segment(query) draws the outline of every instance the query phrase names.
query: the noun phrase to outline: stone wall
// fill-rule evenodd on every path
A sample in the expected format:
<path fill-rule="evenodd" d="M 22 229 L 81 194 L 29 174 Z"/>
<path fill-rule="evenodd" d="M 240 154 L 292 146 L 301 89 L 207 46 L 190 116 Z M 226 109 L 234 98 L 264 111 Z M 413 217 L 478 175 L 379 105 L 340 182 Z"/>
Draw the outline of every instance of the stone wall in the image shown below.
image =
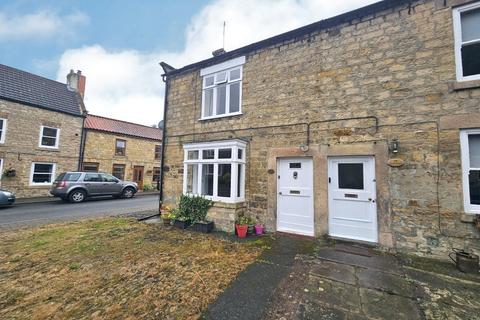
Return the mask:
<path fill-rule="evenodd" d="M 319 157 L 317 172 L 324 175 L 327 169 L 323 158 L 342 149 L 345 155 L 353 155 L 349 150 L 377 150 L 375 155 L 384 154 L 384 161 L 375 163 L 385 186 L 383 193 L 377 195 L 380 199 L 378 215 L 382 245 L 392 249 L 445 258 L 451 248 L 456 247 L 480 251 L 480 234 L 471 223 L 472 217 L 464 213 L 463 206 L 459 136 L 459 128 L 480 128 L 480 84 L 472 82 L 467 87 L 456 84 L 452 16 L 451 6 L 470 1 L 436 1 L 422 0 L 372 15 L 247 54 L 243 68 L 242 109 L 243 115 L 199 122 L 201 111 L 201 78 L 198 70 L 170 77 L 169 106 L 167 117 L 167 130 L 165 188 L 165 200 L 172 203 L 182 192 L 183 162 L 183 143 L 197 142 L 236 138 L 248 140 L 246 171 L 246 212 L 266 224 L 270 232 L 275 230 L 275 182 L 269 182 L 268 169 L 276 169 L 271 160 L 280 148 L 295 150 L 307 142 L 307 131 L 310 127 L 310 156 Z M 316 217 L 326 216 L 328 209 L 325 203 L 315 210 L 317 236 L 327 233 L 327 225 Z M 397 138 L 400 143 L 399 153 L 395 155 L 388 151 L 388 143 Z M 399 167 L 387 166 L 389 158 L 401 159 L 404 164 Z M 321 194 L 322 186 L 314 191 Z M 283 127 L 267 128 L 274 125 Z"/>
<path fill-rule="evenodd" d="M 30 186 L 30 175 L 32 162 L 56 163 L 56 174 L 65 171 L 77 170 L 79 155 L 81 134 L 83 118 L 61 113 L 28 106 L 0 99 L 0 118 L 7 118 L 7 126 L 5 143 L 0 144 L 0 156 L 3 160 L 3 169 L 14 169 L 17 173 L 15 177 L 2 176 L 1 181 L 1 187 L 15 193 L 20 198 L 25 197 L 48 196 L 49 186 Z M 39 147 L 40 128 L 42 125 L 60 128 L 59 149 L 48 149 Z"/>
<path fill-rule="evenodd" d="M 103 172 L 112 173 L 113 164 L 121 164 L 125 165 L 125 180 L 133 180 L 133 166 L 144 166 L 144 186 L 149 185 L 156 188 L 156 182 L 153 181 L 153 169 L 160 166 L 160 159 L 155 159 L 155 145 L 161 145 L 161 141 L 146 139 L 123 135 L 91 130 L 87 130 L 85 147 L 84 162 L 93 162 L 99 164 L 99 171 Z M 119 156 L 115 155 L 116 139 L 126 140 L 126 151 L 125 156 Z"/>

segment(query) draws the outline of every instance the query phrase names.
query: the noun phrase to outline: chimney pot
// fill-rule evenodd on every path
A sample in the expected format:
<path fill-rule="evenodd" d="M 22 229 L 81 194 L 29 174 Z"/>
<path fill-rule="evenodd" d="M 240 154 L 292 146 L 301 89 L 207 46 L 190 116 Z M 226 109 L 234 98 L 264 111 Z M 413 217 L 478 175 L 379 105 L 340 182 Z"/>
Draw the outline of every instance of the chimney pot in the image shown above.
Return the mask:
<path fill-rule="evenodd" d="M 75 91 L 79 93 L 83 99 L 85 94 L 86 80 L 86 76 L 82 75 L 80 70 L 79 70 L 75 73 L 73 69 L 71 69 L 69 74 L 67 76 L 67 88 L 70 90 Z"/>

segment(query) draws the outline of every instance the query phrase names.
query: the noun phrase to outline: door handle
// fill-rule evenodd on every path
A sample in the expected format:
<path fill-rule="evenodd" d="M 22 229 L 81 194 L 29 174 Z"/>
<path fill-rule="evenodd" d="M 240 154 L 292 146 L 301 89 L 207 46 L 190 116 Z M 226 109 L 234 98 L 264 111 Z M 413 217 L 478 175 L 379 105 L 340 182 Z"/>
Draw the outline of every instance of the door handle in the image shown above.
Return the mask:
<path fill-rule="evenodd" d="M 279 192 L 279 195 L 282 195 L 282 192 Z"/>
<path fill-rule="evenodd" d="M 370 202 L 375 203 L 375 200 L 371 198 L 368 198 L 368 199 Z"/>

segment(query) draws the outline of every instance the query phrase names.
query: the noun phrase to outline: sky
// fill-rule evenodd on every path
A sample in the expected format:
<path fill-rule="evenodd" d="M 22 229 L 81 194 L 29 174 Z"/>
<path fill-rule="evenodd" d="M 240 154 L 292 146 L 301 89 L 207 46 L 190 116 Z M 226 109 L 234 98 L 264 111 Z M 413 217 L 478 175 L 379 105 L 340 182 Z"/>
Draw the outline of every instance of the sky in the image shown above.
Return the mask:
<path fill-rule="evenodd" d="M 162 70 L 157 63 L 164 61 L 176 68 L 211 57 L 211 51 L 222 47 L 223 37 L 223 25 L 225 21 L 225 50 L 229 51 L 301 26 L 373 3 L 378 0 L 253 0 L 136 0 L 0 0 L 0 63 L 65 83 L 69 69 L 80 70 L 87 78 L 85 104 L 89 113 L 147 125 L 157 124 L 163 118 L 164 84 L 161 79 Z"/>

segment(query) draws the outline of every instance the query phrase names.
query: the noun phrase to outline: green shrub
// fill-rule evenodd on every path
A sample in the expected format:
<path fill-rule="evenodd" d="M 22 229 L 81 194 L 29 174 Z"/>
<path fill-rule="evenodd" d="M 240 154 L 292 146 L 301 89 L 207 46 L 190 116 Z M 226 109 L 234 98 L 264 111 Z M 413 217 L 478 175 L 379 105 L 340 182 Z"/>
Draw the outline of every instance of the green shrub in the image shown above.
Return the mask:
<path fill-rule="evenodd" d="M 209 209 L 213 204 L 214 202 L 201 196 L 194 196 L 182 195 L 179 203 L 177 215 L 177 220 L 191 220 L 192 224 L 196 222 L 202 221 L 206 221 L 206 217 Z"/>
<path fill-rule="evenodd" d="M 155 189 L 153 185 L 149 184 L 144 184 L 143 189 L 143 191 L 147 191 L 145 192 L 151 191 Z"/>
<path fill-rule="evenodd" d="M 242 216 L 237 217 L 235 223 L 239 225 L 253 225 L 255 224 L 255 220 L 253 218 L 245 216 L 242 215 Z"/>

